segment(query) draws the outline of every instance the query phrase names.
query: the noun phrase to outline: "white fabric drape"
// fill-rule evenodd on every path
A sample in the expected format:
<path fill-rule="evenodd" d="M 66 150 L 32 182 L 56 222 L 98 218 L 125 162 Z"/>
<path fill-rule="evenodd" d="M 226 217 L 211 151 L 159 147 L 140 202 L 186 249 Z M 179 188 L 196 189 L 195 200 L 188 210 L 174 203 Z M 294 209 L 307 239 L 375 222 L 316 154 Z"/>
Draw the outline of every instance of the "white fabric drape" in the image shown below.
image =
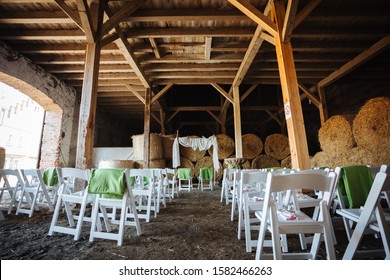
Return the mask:
<path fill-rule="evenodd" d="M 218 146 L 216 137 L 214 135 L 208 138 L 201 137 L 203 138 L 180 137 L 176 137 L 173 144 L 172 155 L 172 161 L 174 169 L 180 165 L 180 157 L 179 144 L 185 147 L 190 147 L 194 150 L 200 149 L 200 151 L 209 149 L 213 145 L 213 156 L 212 154 L 213 160 L 214 170 L 217 171 L 219 170 L 218 151 Z"/>

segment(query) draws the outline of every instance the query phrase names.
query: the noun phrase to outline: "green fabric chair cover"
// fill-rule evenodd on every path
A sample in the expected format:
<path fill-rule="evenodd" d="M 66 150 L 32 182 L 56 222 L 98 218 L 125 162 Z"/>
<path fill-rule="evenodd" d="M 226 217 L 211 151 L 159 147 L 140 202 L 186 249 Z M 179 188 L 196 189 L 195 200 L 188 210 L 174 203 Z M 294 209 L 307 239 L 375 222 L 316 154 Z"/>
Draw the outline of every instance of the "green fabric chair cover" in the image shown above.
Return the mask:
<path fill-rule="evenodd" d="M 213 178 L 213 168 L 200 168 L 200 177 L 205 180 L 212 180 Z"/>
<path fill-rule="evenodd" d="M 178 178 L 181 179 L 191 179 L 191 169 L 189 168 L 178 168 Z"/>
<path fill-rule="evenodd" d="M 58 183 L 58 176 L 56 170 L 56 168 L 47 168 L 44 170 L 43 177 L 42 175 L 44 183 L 48 186 L 56 186 Z"/>
<path fill-rule="evenodd" d="M 88 192 L 91 194 L 100 194 L 104 198 L 114 198 L 119 199 L 123 198 L 123 195 L 125 191 L 125 178 L 124 169 L 109 168 L 111 169 L 96 169 L 92 170 L 91 177 L 89 181 L 89 185 Z"/>
<path fill-rule="evenodd" d="M 370 191 L 371 187 L 373 183 L 373 177 L 370 168 L 364 165 L 357 165 L 355 166 L 348 166 L 342 167 L 342 180 L 339 181 L 339 190 L 342 194 L 346 194 L 350 208 L 358 208 L 364 205 Z"/>
<path fill-rule="evenodd" d="M 151 179 L 147 177 L 143 177 L 143 182 L 144 186 L 146 186 L 150 184 Z M 133 176 L 134 177 L 130 177 L 130 183 L 131 187 L 133 187 L 135 183 L 135 177 Z"/>

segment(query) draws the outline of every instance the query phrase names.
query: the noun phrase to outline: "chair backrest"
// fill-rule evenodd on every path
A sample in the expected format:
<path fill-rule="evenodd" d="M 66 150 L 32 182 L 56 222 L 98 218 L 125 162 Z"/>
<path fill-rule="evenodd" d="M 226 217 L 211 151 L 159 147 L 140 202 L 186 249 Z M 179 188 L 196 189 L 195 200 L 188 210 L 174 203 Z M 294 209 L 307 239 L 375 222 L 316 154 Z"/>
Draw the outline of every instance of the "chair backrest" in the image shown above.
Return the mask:
<path fill-rule="evenodd" d="M 154 182 L 154 179 L 155 175 L 153 169 L 130 169 L 128 176 L 129 176 L 129 186 L 141 187 L 141 188 L 145 186 L 146 185 L 145 182 L 146 181 Z"/>
<path fill-rule="evenodd" d="M 44 183 L 42 173 L 40 169 L 21 169 L 20 171 L 25 185 L 27 186 L 25 187 L 37 187 L 39 183 L 40 186 L 42 186 L 46 184 Z"/>
<path fill-rule="evenodd" d="M 191 168 L 178 168 L 177 175 L 177 176 L 179 179 L 183 179 L 187 180 L 192 178 L 192 175 Z"/>
<path fill-rule="evenodd" d="M 4 188 L 13 188 L 16 186 L 22 186 L 24 183 L 21 175 L 19 170 L 15 169 L 2 169 L 1 172 L 4 182 Z"/>
<path fill-rule="evenodd" d="M 213 168 L 209 167 L 204 167 L 206 168 L 200 168 L 199 173 L 199 177 L 202 179 L 208 180 L 212 180 L 214 176 L 213 175 L 214 171 Z"/>
<path fill-rule="evenodd" d="M 76 168 L 66 167 L 62 168 L 57 166 L 56 170 L 58 177 L 59 182 L 62 186 L 63 184 L 64 192 L 66 193 L 70 193 L 74 192 L 74 185 L 77 184 L 82 184 L 81 189 L 85 189 L 90 178 L 90 170 L 85 170 Z"/>

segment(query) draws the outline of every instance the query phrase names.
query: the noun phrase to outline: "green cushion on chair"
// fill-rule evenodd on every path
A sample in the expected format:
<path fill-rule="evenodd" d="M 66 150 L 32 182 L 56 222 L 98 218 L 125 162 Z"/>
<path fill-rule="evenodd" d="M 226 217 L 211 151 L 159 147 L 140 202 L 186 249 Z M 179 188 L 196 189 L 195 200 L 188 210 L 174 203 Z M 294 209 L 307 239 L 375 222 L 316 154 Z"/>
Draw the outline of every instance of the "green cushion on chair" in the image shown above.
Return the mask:
<path fill-rule="evenodd" d="M 213 178 L 213 169 L 211 168 L 200 168 L 200 177 L 205 180 L 212 180 Z"/>
<path fill-rule="evenodd" d="M 125 191 L 125 180 L 124 169 L 117 169 L 113 168 L 111 169 L 96 169 L 92 170 L 91 178 L 90 179 L 88 192 L 92 194 L 101 194 L 103 198 L 112 198 L 121 199 Z"/>
<path fill-rule="evenodd" d="M 348 166 L 342 167 L 342 180 L 341 189 L 339 183 L 340 192 L 343 193 L 343 190 L 347 196 L 350 208 L 358 208 L 364 205 L 370 191 L 371 187 L 373 183 L 373 177 L 370 168 L 364 165 L 357 165 L 355 166 Z"/>
<path fill-rule="evenodd" d="M 42 178 L 43 178 L 44 183 L 48 186 L 54 186 L 58 184 L 58 176 L 56 170 L 56 168 L 46 168 L 44 171 Z"/>
<path fill-rule="evenodd" d="M 191 169 L 189 168 L 178 168 L 178 178 L 181 179 L 191 179 Z"/>

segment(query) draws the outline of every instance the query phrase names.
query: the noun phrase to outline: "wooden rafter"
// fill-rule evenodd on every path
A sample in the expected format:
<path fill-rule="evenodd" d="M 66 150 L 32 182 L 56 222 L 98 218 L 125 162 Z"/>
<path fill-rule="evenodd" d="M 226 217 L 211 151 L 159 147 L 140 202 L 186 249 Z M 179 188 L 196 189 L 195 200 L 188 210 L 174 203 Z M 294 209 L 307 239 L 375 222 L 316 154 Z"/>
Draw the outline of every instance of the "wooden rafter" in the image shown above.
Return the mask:
<path fill-rule="evenodd" d="M 151 46 L 156 58 L 159 59 L 162 57 L 161 52 L 157 43 L 155 39 L 153 38 L 149 38 L 149 43 L 150 41 Z"/>
<path fill-rule="evenodd" d="M 152 105 L 155 102 L 165 94 L 165 93 L 175 84 L 171 83 L 167 85 L 154 96 L 153 97 L 151 101 Z"/>
<path fill-rule="evenodd" d="M 251 19 L 259 25 L 266 31 L 270 33 L 270 34 L 274 36 L 277 34 L 276 27 L 275 23 L 272 20 L 262 13 L 246 0 L 228 0 L 229 2 L 241 11 Z"/>
<path fill-rule="evenodd" d="M 320 4 L 321 0 L 311 0 L 297 15 L 295 19 L 294 26 L 295 29 L 311 12 Z"/>
<path fill-rule="evenodd" d="M 220 86 L 216 83 L 211 83 L 211 84 L 219 93 L 225 97 L 227 101 L 233 104 L 234 102 L 232 95 L 228 93 Z"/>
<path fill-rule="evenodd" d="M 139 94 L 137 90 L 134 89 L 134 87 L 128 84 L 126 84 L 126 88 L 130 90 L 144 105 L 145 103 L 145 99 Z"/>
<path fill-rule="evenodd" d="M 76 25 L 81 29 L 83 29 L 83 28 L 79 13 L 78 13 L 70 8 L 63 0 L 55 0 L 55 1 L 57 4 L 69 18 L 71 18 Z"/>
<path fill-rule="evenodd" d="M 91 43 L 96 42 L 96 36 L 89 9 L 89 7 L 86 0 L 76 0 L 81 22 L 87 41 L 87 42 Z"/>
<path fill-rule="evenodd" d="M 298 5 L 298 0 L 288 0 L 286 11 L 286 14 L 283 26 L 282 34 L 283 42 L 289 42 L 291 38 L 292 33 L 294 26 L 295 19 Z"/>
<path fill-rule="evenodd" d="M 253 90 L 259 85 L 255 84 L 253 85 L 241 96 L 240 101 L 241 102 L 243 102 L 253 91 Z"/>
<path fill-rule="evenodd" d="M 102 38 L 107 34 L 113 29 L 118 26 L 120 22 L 122 22 L 125 16 L 128 16 L 138 9 L 140 5 L 143 1 L 141 0 L 135 0 L 129 3 L 128 3 L 123 7 L 122 7 L 116 12 L 103 24 L 100 35 L 100 38 Z"/>

